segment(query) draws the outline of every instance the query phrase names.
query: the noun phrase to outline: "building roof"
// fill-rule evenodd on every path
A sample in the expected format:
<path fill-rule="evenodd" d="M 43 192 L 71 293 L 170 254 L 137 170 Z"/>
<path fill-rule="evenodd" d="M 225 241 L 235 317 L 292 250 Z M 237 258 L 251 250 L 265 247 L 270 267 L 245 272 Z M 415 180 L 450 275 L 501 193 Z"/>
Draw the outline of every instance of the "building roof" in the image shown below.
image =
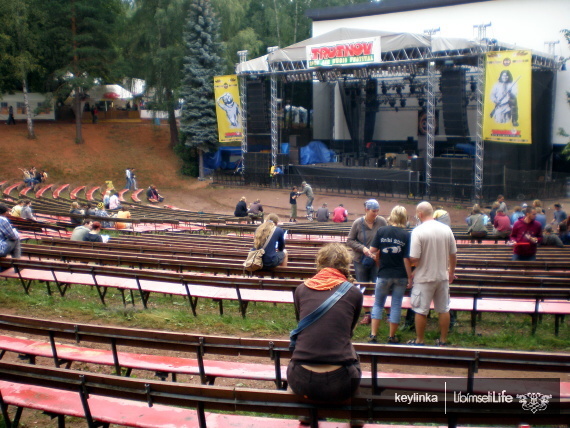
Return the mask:
<path fill-rule="evenodd" d="M 376 3 L 364 3 L 342 6 L 307 10 L 305 15 L 314 21 L 320 21 L 368 16 L 433 8 L 452 6 L 493 0 L 383 0 Z"/>

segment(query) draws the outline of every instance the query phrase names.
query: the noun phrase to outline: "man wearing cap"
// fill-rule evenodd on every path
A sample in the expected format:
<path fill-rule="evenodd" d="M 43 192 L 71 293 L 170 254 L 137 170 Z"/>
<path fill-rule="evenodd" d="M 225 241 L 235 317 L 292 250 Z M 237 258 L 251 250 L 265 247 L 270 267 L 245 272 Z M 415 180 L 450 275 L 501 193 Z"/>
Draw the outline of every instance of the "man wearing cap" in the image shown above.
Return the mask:
<path fill-rule="evenodd" d="M 370 248 L 379 228 L 383 226 L 387 226 L 387 222 L 383 217 L 378 215 L 380 207 L 378 201 L 374 199 L 370 199 L 364 203 L 365 211 L 365 215 L 355 220 L 353 223 L 347 239 L 347 245 L 353 250 L 353 260 L 356 280 L 359 282 L 376 282 L 378 274 L 379 267 L 377 263 L 378 256 L 371 253 Z M 371 320 L 370 312 L 367 312 L 360 324 L 369 324 Z"/>
<path fill-rule="evenodd" d="M 417 205 L 416 215 L 420 223 L 411 233 L 410 252 L 410 263 L 416 267 L 413 276 L 413 287 L 411 295 L 411 304 L 415 314 L 416 339 L 409 340 L 408 344 L 417 345 L 424 345 L 424 335 L 431 303 L 433 301 L 435 310 L 439 315 L 440 338 L 436 340 L 436 346 L 445 346 L 450 325 L 449 286 L 455 278 L 456 256 L 457 251 L 456 242 L 452 231 L 449 226 L 437 221 L 433 217 L 433 208 L 430 203 L 424 201 Z"/>
<path fill-rule="evenodd" d="M 5 257 L 10 254 L 14 258 L 20 258 L 21 254 L 20 238 L 18 232 L 11 225 L 7 217 L 9 208 L 4 204 L 0 204 L 0 257 Z"/>
<path fill-rule="evenodd" d="M 313 209 L 312 205 L 314 198 L 314 196 L 312 188 L 306 181 L 303 181 L 301 185 L 302 185 L 302 191 L 298 193 L 298 196 L 305 194 L 307 198 L 306 204 L 307 218 L 307 219 L 312 220 L 312 213 Z"/>

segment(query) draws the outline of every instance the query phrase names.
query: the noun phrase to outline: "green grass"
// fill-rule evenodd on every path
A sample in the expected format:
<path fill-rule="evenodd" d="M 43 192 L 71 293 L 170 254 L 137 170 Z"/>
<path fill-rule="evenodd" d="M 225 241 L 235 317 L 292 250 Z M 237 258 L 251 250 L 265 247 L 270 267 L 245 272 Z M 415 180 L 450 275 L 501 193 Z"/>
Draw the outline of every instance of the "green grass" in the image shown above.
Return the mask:
<path fill-rule="evenodd" d="M 119 290 L 108 289 L 105 306 L 101 303 L 95 288 L 77 285 L 71 287 L 63 298 L 58 293 L 56 287 L 52 285 L 52 296 L 48 296 L 44 284 L 34 282 L 27 296 L 18 280 L 1 280 L 0 285 L 0 306 L 7 312 L 19 315 L 73 322 L 106 324 L 139 328 L 207 334 L 250 337 L 265 337 L 287 339 L 290 332 L 296 325 L 293 305 L 282 304 L 250 303 L 247 310 L 247 317 L 242 319 L 237 302 L 224 301 L 224 315 L 220 316 L 217 302 L 206 299 L 199 299 L 197 309 L 197 317 L 193 316 L 187 300 L 178 296 L 152 294 L 148 302 L 148 309 L 144 310 L 138 294 L 134 294 L 135 306 L 131 306 L 128 292 L 129 304 L 124 308 Z M 531 316 L 524 315 L 484 313 L 478 323 L 477 334 L 471 334 L 470 312 L 458 312 L 458 323 L 449 336 L 448 341 L 451 346 L 462 347 L 507 349 L 548 352 L 570 352 L 570 328 L 567 320 L 561 324 L 559 337 L 554 335 L 554 316 L 544 316 L 535 335 L 531 335 Z M 431 312 L 426 333 L 426 344 L 433 344 L 438 335 L 437 314 Z M 357 325 L 354 336 L 354 342 L 366 342 L 370 331 L 369 326 Z M 387 324 L 382 321 L 378 335 L 380 344 L 388 335 Z M 398 331 L 402 343 L 415 337 L 414 331 Z"/>

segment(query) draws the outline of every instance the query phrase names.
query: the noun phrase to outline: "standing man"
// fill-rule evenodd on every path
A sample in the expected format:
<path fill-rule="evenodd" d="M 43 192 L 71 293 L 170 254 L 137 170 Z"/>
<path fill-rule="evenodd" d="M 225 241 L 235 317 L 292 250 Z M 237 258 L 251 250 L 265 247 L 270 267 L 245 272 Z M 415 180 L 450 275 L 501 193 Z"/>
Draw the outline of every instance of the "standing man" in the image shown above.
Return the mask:
<path fill-rule="evenodd" d="M 433 206 L 426 201 L 419 203 L 416 209 L 416 215 L 420 223 L 412 232 L 411 236 L 410 257 L 410 263 L 416 268 L 413 274 L 413 286 L 411 298 L 412 308 L 415 313 L 415 319 L 416 339 L 410 340 L 408 344 L 423 346 L 425 329 L 427 324 L 427 316 L 430 310 L 430 305 L 433 300 L 435 310 L 439 315 L 440 338 L 436 340 L 436 346 L 446 346 L 450 323 L 449 304 L 450 300 L 449 291 L 449 286 L 455 278 L 456 256 L 457 250 L 455 239 L 450 227 L 433 219 Z"/>
<path fill-rule="evenodd" d="M 308 197 L 306 203 L 307 219 L 311 221 L 313 220 L 312 214 L 313 210 L 312 203 L 314 199 L 314 195 L 312 189 L 312 188 L 306 181 L 302 181 L 302 191 L 297 195 L 300 196 L 304 194 Z"/>
<path fill-rule="evenodd" d="M 5 257 L 10 254 L 14 258 L 20 258 L 21 254 L 20 238 L 18 232 L 11 225 L 7 218 L 9 208 L 4 204 L 0 204 L 0 257 Z"/>
<path fill-rule="evenodd" d="M 132 185 L 132 168 L 128 168 L 125 170 L 126 182 L 125 189 L 126 189 L 130 190 Z"/>
<path fill-rule="evenodd" d="M 536 260 L 537 246 L 542 242 L 542 228 L 540 224 L 536 219 L 536 208 L 529 206 L 524 209 L 524 216 L 518 219 L 514 225 L 511 234 L 511 240 L 515 241 L 513 252 L 512 260 L 517 261 L 532 261 Z"/>
<path fill-rule="evenodd" d="M 289 204 L 290 202 L 291 211 L 290 222 L 298 222 L 296 221 L 297 213 L 297 203 L 296 199 L 298 198 L 298 190 L 296 186 L 293 186 L 291 191 L 290 194 L 290 199 Z"/>
<path fill-rule="evenodd" d="M 11 124 L 14 125 L 16 124 L 14 117 L 13 105 L 12 107 L 10 104 L 8 112 L 8 119 L 6 124 L 9 125 Z"/>

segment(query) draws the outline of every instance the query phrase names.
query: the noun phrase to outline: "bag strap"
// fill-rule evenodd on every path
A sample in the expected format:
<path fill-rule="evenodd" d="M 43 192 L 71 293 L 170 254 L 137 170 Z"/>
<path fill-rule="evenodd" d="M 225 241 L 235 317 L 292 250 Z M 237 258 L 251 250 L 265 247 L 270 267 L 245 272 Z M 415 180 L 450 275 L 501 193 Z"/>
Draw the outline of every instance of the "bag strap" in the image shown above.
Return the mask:
<path fill-rule="evenodd" d="M 270 235 L 268 237 L 265 243 L 261 249 L 265 250 L 266 247 L 270 241 L 277 228 L 277 225 L 272 231 Z"/>
<path fill-rule="evenodd" d="M 352 285 L 353 284 L 345 280 L 341 285 L 334 294 L 333 294 L 311 313 L 299 321 L 297 328 L 290 332 L 290 350 L 295 349 L 296 340 L 299 333 L 319 319 L 340 300 L 340 298 L 348 292 Z"/>

